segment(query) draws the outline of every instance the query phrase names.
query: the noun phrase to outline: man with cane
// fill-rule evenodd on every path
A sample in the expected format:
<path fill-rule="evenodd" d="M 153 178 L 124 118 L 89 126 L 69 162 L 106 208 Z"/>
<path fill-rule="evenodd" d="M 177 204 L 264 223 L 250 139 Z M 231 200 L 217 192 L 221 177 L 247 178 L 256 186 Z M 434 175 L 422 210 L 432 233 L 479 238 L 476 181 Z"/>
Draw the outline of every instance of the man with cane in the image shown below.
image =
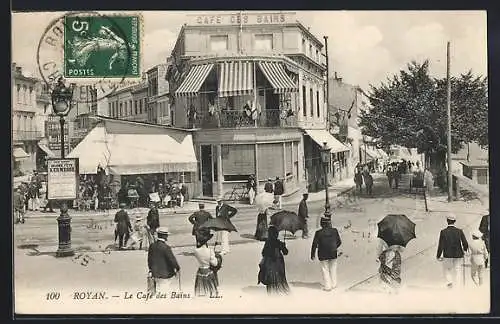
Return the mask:
<path fill-rule="evenodd" d="M 171 290 L 171 286 L 174 281 L 174 277 L 178 276 L 180 290 L 180 267 L 170 247 L 166 242 L 169 234 L 168 229 L 164 227 L 159 227 L 157 230 L 157 235 L 158 237 L 156 241 L 150 245 L 148 252 L 148 266 L 149 270 L 148 277 L 148 293 L 152 293 L 161 292 L 165 293 Z"/>

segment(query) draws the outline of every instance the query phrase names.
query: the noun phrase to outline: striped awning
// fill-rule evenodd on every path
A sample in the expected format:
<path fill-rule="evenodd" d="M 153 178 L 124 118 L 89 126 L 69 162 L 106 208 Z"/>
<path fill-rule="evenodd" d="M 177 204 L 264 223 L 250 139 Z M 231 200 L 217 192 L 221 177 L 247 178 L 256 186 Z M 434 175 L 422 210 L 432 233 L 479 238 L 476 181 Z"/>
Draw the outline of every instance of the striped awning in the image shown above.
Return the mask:
<path fill-rule="evenodd" d="M 198 92 L 206 78 L 213 68 L 214 64 L 204 64 L 202 65 L 197 65 L 193 66 L 179 87 L 175 92 L 175 96 L 195 96 Z"/>
<path fill-rule="evenodd" d="M 283 65 L 283 64 L 276 62 L 258 62 L 259 65 L 262 71 L 275 90 L 275 93 L 283 93 L 297 91 L 297 87 L 291 79 L 287 74 Z"/>
<path fill-rule="evenodd" d="M 248 95 L 252 93 L 254 85 L 253 84 L 254 80 L 253 71 L 253 62 L 234 61 L 229 62 L 224 62 L 220 64 L 219 87 L 219 97 L 226 97 L 233 96 Z"/>

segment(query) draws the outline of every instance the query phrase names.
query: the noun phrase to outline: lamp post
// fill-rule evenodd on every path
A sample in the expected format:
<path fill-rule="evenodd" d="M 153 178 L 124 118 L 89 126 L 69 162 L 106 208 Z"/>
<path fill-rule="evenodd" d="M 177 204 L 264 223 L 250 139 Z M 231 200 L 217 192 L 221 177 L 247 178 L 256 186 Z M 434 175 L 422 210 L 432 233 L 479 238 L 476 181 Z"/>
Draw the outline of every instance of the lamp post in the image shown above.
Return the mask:
<path fill-rule="evenodd" d="M 325 182 L 325 209 L 324 216 L 327 218 L 331 219 L 330 205 L 329 201 L 328 180 L 328 168 L 330 164 L 331 158 L 331 147 L 330 149 L 325 141 L 322 148 L 321 149 L 321 156 L 322 162 L 324 166 Z"/>
<path fill-rule="evenodd" d="M 61 139 L 61 158 L 65 158 L 65 152 L 64 127 L 65 121 L 64 117 L 68 115 L 72 107 L 73 92 L 76 85 L 72 83 L 69 88 L 65 86 L 63 78 L 61 77 L 57 80 L 57 84 L 52 92 L 51 97 L 53 112 L 60 117 Z M 68 213 L 68 207 L 66 201 L 62 200 L 60 210 L 61 211 L 60 215 L 57 219 L 58 225 L 58 249 L 56 253 L 57 258 L 58 257 L 74 256 L 74 252 L 71 246 L 71 218 Z"/>

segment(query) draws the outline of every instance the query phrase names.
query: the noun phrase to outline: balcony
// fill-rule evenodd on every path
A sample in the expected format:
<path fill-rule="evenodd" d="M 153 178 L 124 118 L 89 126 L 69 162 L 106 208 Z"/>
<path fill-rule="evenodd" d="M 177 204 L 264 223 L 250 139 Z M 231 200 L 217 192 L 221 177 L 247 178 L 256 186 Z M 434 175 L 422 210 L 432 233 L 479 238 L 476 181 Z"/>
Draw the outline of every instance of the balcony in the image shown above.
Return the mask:
<path fill-rule="evenodd" d="M 276 127 L 284 128 L 289 127 L 297 127 L 297 123 L 296 116 L 294 115 L 286 117 L 286 113 L 282 110 L 276 109 L 268 109 L 262 111 L 255 121 L 243 111 L 237 110 L 224 110 L 217 114 L 211 115 L 207 114 L 203 116 L 198 116 L 195 127 L 208 128 L 245 128 Z"/>
<path fill-rule="evenodd" d="M 20 141 L 39 140 L 41 137 L 42 139 L 42 132 L 40 131 L 22 131 L 17 130 L 13 131 L 13 140 L 16 141 Z"/>

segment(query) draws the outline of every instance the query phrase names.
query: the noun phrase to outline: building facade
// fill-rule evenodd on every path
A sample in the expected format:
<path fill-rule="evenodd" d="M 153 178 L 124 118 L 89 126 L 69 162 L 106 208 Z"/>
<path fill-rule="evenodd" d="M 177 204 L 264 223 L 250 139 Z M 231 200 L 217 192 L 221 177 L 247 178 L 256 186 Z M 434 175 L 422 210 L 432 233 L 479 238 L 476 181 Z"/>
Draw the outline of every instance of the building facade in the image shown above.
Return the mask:
<path fill-rule="evenodd" d="M 162 125 L 171 125 L 169 92 L 169 86 L 166 76 L 168 64 L 160 64 L 155 66 L 147 71 L 147 82 L 148 86 L 147 90 L 148 104 L 147 110 L 148 120 L 151 123 Z"/>
<path fill-rule="evenodd" d="M 174 126 L 196 130 L 193 139 L 199 164 L 197 196 L 212 197 L 225 194 L 244 184 L 250 175 L 255 175 L 260 186 L 269 178 L 285 178 L 285 192 L 307 187 L 311 190 L 319 188 L 324 182 L 319 149 L 323 142 L 328 142 L 333 151 L 347 149 L 326 132 L 325 78 L 325 60 L 322 52 L 323 44 L 300 23 L 296 21 L 294 13 L 261 14 L 257 13 L 236 13 L 232 14 L 188 16 L 188 22 L 182 27 L 171 55 L 167 72 L 171 99 L 171 118 Z"/>
<path fill-rule="evenodd" d="M 11 67 L 12 79 L 12 141 L 12 155 L 14 176 L 30 172 L 36 169 L 38 142 L 42 137 L 42 133 L 37 119 L 38 103 L 37 94 L 38 92 L 39 80 L 33 77 L 25 75 L 21 67 L 13 63 Z"/>
<path fill-rule="evenodd" d="M 142 80 L 136 84 L 130 85 L 115 91 L 107 96 L 106 97 L 108 108 L 107 116 L 112 118 L 126 120 L 144 122 L 149 122 L 148 103 L 148 85 L 146 75 L 144 73 Z"/>

